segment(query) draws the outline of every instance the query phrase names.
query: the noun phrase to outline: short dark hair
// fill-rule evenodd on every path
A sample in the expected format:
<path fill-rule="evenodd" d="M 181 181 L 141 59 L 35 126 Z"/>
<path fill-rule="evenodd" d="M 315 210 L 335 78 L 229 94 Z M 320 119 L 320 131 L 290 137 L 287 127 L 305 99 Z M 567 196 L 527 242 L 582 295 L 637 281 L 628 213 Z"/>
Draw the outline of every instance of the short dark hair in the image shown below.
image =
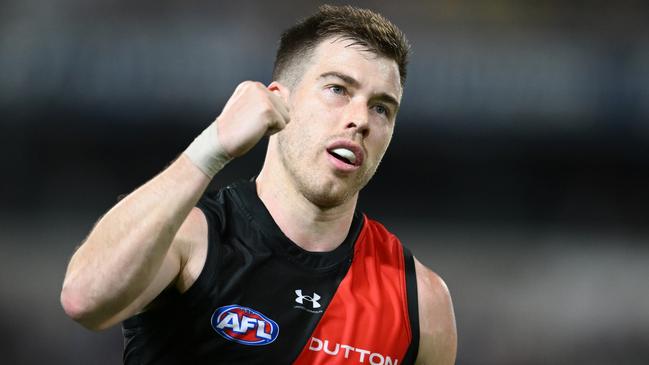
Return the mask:
<path fill-rule="evenodd" d="M 281 37 L 273 71 L 273 80 L 287 80 L 296 81 L 303 75 L 300 67 L 312 54 L 317 45 L 323 40 L 330 37 L 339 37 L 343 39 L 348 39 L 374 53 L 394 60 L 398 64 L 401 86 L 405 84 L 407 64 L 410 46 L 403 32 L 396 26 L 381 15 L 370 10 L 349 6 L 340 6 L 322 5 L 316 13 L 298 23 L 284 32 Z"/>

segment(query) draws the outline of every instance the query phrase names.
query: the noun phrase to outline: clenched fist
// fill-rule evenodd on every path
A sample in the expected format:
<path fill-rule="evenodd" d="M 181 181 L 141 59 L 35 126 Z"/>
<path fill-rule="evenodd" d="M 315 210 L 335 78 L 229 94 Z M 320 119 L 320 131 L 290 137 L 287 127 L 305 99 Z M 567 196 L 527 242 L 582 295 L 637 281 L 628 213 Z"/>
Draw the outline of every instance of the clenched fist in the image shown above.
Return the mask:
<path fill-rule="evenodd" d="M 273 134 L 283 129 L 289 121 L 289 110 L 287 102 L 288 90 L 282 85 L 277 82 L 273 82 L 267 87 L 260 82 L 246 81 L 238 85 L 233 94 L 224 107 L 222 112 L 216 119 L 219 143 L 225 152 L 234 158 L 244 154 L 257 144 L 262 137 Z"/>

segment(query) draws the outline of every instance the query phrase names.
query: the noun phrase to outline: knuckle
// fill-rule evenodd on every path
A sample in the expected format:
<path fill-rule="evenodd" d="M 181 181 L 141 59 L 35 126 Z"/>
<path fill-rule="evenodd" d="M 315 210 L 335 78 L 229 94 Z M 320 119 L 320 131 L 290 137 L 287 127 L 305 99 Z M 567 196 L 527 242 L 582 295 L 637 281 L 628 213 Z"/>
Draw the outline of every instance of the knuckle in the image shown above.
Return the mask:
<path fill-rule="evenodd" d="M 261 103 L 262 109 L 264 113 L 274 113 L 274 107 L 273 102 L 266 98 L 261 101 Z"/>
<path fill-rule="evenodd" d="M 272 123 L 272 119 L 276 118 L 275 117 L 275 114 L 273 110 L 270 108 L 265 108 L 263 111 L 263 116 L 266 121 L 267 119 L 267 123 Z"/>
<path fill-rule="evenodd" d="M 248 94 L 249 93 L 253 93 L 257 92 L 258 88 L 257 82 L 249 80 L 246 80 L 239 84 L 238 89 L 239 89 L 244 93 Z"/>
<path fill-rule="evenodd" d="M 243 89 L 248 88 L 251 82 L 252 81 L 247 80 L 242 82 L 237 86 L 237 89 Z"/>

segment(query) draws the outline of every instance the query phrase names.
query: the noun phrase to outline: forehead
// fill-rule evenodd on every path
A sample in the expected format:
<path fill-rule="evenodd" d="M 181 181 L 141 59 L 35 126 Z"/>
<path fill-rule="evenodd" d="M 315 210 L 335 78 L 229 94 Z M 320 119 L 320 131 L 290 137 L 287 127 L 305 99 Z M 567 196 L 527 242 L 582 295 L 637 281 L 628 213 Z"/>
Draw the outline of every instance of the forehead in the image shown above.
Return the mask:
<path fill-rule="evenodd" d="M 362 87 L 369 87 L 372 91 L 392 94 L 400 100 L 402 95 L 402 88 L 400 82 L 399 70 L 396 61 L 380 55 L 368 50 L 363 46 L 357 44 L 352 40 L 341 38 L 327 38 L 319 43 L 315 49 L 305 71 L 305 79 L 313 81 L 324 73 L 333 71 L 349 75 L 360 83 Z"/>

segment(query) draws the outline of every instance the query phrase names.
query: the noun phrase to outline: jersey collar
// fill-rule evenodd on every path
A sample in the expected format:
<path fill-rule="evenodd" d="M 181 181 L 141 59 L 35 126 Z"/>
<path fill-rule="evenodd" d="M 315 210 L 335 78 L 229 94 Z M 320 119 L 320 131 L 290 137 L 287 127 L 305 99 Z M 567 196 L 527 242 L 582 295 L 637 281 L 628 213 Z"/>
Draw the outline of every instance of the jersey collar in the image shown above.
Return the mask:
<path fill-rule="evenodd" d="M 241 208 L 247 212 L 248 218 L 252 223 L 257 225 L 268 238 L 268 243 L 279 255 L 284 255 L 291 261 L 304 267 L 319 270 L 327 270 L 336 268 L 339 264 L 352 259 L 354 245 L 363 226 L 364 219 L 362 213 L 356 210 L 353 217 L 351 226 L 346 238 L 338 247 L 331 251 L 325 252 L 313 252 L 305 250 L 288 238 L 281 230 L 257 194 L 256 185 L 254 178 L 249 181 L 242 181 L 234 184 L 233 189 L 240 200 Z"/>

